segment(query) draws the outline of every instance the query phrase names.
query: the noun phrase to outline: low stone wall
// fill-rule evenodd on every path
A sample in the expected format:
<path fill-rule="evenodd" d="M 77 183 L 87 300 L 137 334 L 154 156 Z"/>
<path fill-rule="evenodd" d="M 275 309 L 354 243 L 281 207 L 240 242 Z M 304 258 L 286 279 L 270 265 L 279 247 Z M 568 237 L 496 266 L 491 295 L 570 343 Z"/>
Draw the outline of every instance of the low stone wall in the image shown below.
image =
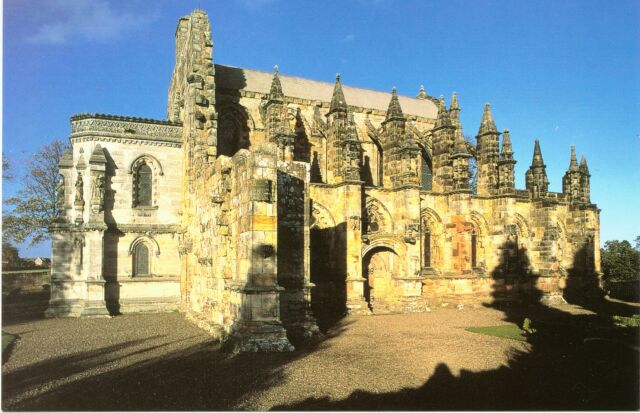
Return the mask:
<path fill-rule="evenodd" d="M 177 311 L 179 306 L 180 298 L 180 282 L 178 277 L 169 277 L 159 278 L 130 278 L 119 280 L 108 280 L 105 286 L 105 299 L 109 310 L 112 314 L 127 313 Z"/>
<path fill-rule="evenodd" d="M 460 275 L 456 276 L 446 276 L 432 277 L 422 280 L 423 288 L 422 297 L 429 306 L 448 304 L 486 304 L 503 301 L 537 300 L 554 296 L 561 296 L 565 285 L 565 279 L 557 277 L 512 277 L 494 278 L 490 276 L 474 275 Z"/>
<path fill-rule="evenodd" d="M 604 288 L 607 292 L 610 297 L 623 300 L 629 301 L 640 302 L 640 281 L 604 281 Z"/>
<path fill-rule="evenodd" d="M 29 270 L 7 271 L 2 271 L 2 288 L 4 294 L 10 293 L 18 291 L 23 292 L 38 292 L 49 287 L 51 283 L 51 269 L 41 269 L 35 270 L 31 269 Z"/>

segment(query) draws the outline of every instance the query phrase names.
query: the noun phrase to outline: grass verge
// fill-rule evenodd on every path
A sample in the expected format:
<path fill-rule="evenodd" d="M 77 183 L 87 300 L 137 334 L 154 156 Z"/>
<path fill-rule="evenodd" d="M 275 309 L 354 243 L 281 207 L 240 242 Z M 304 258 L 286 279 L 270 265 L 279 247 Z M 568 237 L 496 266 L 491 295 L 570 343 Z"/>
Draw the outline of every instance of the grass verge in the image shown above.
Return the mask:
<path fill-rule="evenodd" d="M 4 352 L 11 343 L 15 340 L 16 336 L 13 335 L 2 331 L 2 351 Z"/>
<path fill-rule="evenodd" d="M 515 340 L 520 341 L 526 341 L 525 331 L 521 329 L 515 324 L 507 324 L 505 325 L 490 326 L 476 327 L 470 327 L 465 329 L 465 331 L 497 337 Z"/>

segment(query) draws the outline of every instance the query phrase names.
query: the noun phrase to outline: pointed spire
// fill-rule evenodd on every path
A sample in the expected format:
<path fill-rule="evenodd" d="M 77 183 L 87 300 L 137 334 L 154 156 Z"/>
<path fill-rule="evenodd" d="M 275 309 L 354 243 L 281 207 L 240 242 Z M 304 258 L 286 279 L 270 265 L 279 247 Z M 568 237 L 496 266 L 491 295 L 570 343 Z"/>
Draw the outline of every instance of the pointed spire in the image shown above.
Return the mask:
<path fill-rule="evenodd" d="M 58 164 L 59 168 L 66 168 L 73 167 L 73 156 L 70 150 L 69 149 L 65 149 L 61 158 Z"/>
<path fill-rule="evenodd" d="M 576 154 L 575 149 L 575 145 L 572 144 L 571 147 L 571 151 L 570 162 L 569 171 L 576 171 L 578 170 L 578 166 Z"/>
<path fill-rule="evenodd" d="M 468 150 L 467 144 L 461 131 L 458 129 L 457 131 L 456 129 L 454 148 L 453 156 L 460 155 L 464 155 L 469 157 L 471 156 Z"/>
<path fill-rule="evenodd" d="M 452 95 L 451 105 L 450 106 L 450 110 L 460 110 L 457 95 L 455 91 L 454 91 Z"/>
<path fill-rule="evenodd" d="M 96 164 L 106 164 L 107 160 L 104 154 L 104 152 L 100 144 L 97 144 L 89 160 L 89 163 Z"/>
<path fill-rule="evenodd" d="M 284 96 L 281 84 L 278 73 L 279 69 L 277 64 L 274 67 L 274 73 L 270 90 L 269 99 L 271 101 L 284 101 Z"/>
<path fill-rule="evenodd" d="M 392 89 L 392 94 L 391 98 L 386 115 L 385 122 L 392 120 L 400 120 L 405 121 L 404 117 L 399 101 L 395 85 Z"/>
<path fill-rule="evenodd" d="M 341 74 L 337 73 L 330 105 L 330 109 L 327 115 L 337 111 L 343 112 L 347 112 L 348 108 L 346 102 L 340 80 L 340 75 Z"/>
<path fill-rule="evenodd" d="M 478 136 L 488 133 L 498 133 L 491 111 L 489 103 L 486 102 L 483 115 L 480 127 L 478 132 Z"/>
<path fill-rule="evenodd" d="M 435 124 L 435 128 L 446 126 L 452 126 L 451 120 L 448 112 L 446 108 L 445 100 L 442 94 L 439 101 L 438 116 Z"/>
<path fill-rule="evenodd" d="M 503 137 L 501 150 L 500 155 L 500 161 L 513 161 L 513 153 L 512 146 L 510 138 L 510 131 L 507 129 L 503 129 Z"/>
<path fill-rule="evenodd" d="M 580 171 L 589 175 L 589 170 L 587 164 L 586 155 L 583 154 L 581 160 L 579 170 L 580 168 Z"/>
<path fill-rule="evenodd" d="M 532 167 L 535 167 L 544 166 L 544 164 L 541 152 L 539 140 L 537 138 L 535 141 L 534 152 L 532 162 Z"/>
<path fill-rule="evenodd" d="M 424 85 L 420 85 L 420 87 L 418 95 L 417 94 L 416 99 L 427 99 L 428 97 L 428 96 L 425 90 Z"/>

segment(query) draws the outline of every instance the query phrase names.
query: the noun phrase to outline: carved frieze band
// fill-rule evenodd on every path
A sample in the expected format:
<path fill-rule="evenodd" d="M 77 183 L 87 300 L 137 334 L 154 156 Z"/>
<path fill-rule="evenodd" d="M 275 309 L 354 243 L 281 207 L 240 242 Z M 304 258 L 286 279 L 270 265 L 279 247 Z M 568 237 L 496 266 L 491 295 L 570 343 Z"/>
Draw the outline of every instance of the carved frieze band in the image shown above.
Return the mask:
<path fill-rule="evenodd" d="M 140 137 L 138 139 L 127 137 L 120 137 L 111 135 L 109 136 L 98 136 L 92 132 L 91 134 L 76 136 L 72 135 L 70 139 L 72 144 L 73 143 L 94 141 L 105 142 L 112 142 L 124 144 L 145 145 L 162 147 L 181 148 L 183 143 L 172 141 L 164 141 L 157 138 L 153 139 L 147 138 L 147 139 Z"/>
<path fill-rule="evenodd" d="M 105 133 L 120 135 L 128 135 L 147 136 L 162 139 L 162 138 L 180 140 L 182 133 L 182 127 L 178 125 L 173 125 L 146 123 L 109 119 L 103 119 L 87 118 L 89 119 L 72 120 L 72 135 L 79 134 L 84 132 Z"/>
<path fill-rule="evenodd" d="M 177 233 L 179 228 L 179 225 L 163 224 L 118 224 L 113 228 L 125 233 L 146 233 L 161 234 L 166 233 L 170 234 Z"/>

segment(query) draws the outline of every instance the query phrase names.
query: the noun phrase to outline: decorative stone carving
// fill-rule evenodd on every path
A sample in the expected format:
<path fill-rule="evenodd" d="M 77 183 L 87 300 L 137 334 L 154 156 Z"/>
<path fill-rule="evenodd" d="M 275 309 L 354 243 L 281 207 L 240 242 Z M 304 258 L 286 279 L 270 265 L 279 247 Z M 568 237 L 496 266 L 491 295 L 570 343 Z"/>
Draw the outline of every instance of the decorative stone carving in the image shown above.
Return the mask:
<path fill-rule="evenodd" d="M 358 216 L 350 216 L 348 219 L 348 226 L 351 230 L 355 231 L 360 229 L 361 218 Z"/>
<path fill-rule="evenodd" d="M 405 242 L 412 244 L 415 244 L 420 233 L 420 225 L 419 221 L 413 221 L 411 222 L 406 224 L 404 238 Z"/>
<path fill-rule="evenodd" d="M 83 180 L 82 173 L 78 172 L 75 187 L 75 204 L 80 206 L 84 206 L 85 202 L 84 203 L 83 190 L 83 184 L 84 186 Z"/>
<path fill-rule="evenodd" d="M 272 202 L 272 181 L 267 179 L 253 179 L 250 184 L 250 199 L 253 201 Z"/>
<path fill-rule="evenodd" d="M 91 205 L 95 212 L 100 212 L 103 208 L 104 203 L 105 185 L 105 176 L 101 174 L 93 177 L 92 188 L 92 192 Z"/>
<path fill-rule="evenodd" d="M 57 213 L 58 217 L 62 217 L 64 214 L 66 200 L 65 199 L 65 181 L 64 176 L 60 175 L 60 178 L 56 187 L 56 197 Z"/>
<path fill-rule="evenodd" d="M 79 115 L 72 118 L 72 136 L 85 132 L 103 132 L 118 134 L 123 134 L 127 131 L 132 131 L 137 135 L 149 136 L 157 138 L 162 137 L 180 139 L 182 131 L 180 124 L 149 119 L 120 117 L 116 116 L 98 114 L 92 115 L 89 114 L 85 115 Z"/>

